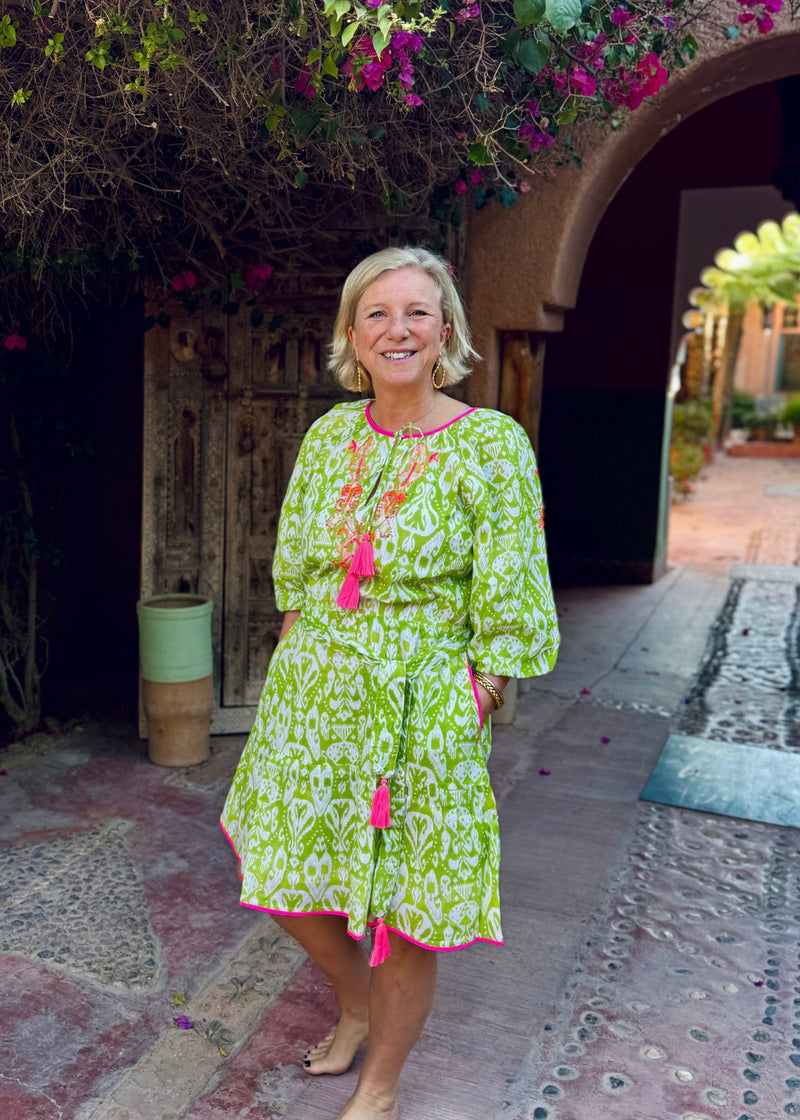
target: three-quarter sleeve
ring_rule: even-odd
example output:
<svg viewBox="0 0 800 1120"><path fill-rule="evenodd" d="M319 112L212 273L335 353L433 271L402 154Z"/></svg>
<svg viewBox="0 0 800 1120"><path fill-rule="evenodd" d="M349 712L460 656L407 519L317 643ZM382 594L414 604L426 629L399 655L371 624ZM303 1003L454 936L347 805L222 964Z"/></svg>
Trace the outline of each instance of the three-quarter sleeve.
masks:
<svg viewBox="0 0 800 1120"><path fill-rule="evenodd" d="M475 524L470 609L470 622L473 633L469 652L472 663L479 670L500 676L527 677L549 673L555 662L560 638L546 555L542 496L534 454L525 430L509 417L498 417L498 430L477 449L476 484L472 489Z"/></svg>
<svg viewBox="0 0 800 1120"><path fill-rule="evenodd" d="M305 584L304 543L306 523L305 507L307 446L309 441L309 433L307 433L300 448L281 507L272 573L276 604L279 611L302 610L305 595Z"/></svg>

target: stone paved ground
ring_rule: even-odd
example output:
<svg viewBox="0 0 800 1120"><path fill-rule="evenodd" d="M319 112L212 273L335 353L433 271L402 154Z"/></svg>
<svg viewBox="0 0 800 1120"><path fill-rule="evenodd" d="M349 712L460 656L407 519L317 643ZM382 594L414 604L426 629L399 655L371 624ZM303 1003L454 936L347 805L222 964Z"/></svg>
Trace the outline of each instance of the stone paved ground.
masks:
<svg viewBox="0 0 800 1120"><path fill-rule="evenodd" d="M403 1120L770 1120L800 1114L800 1022L796 1022L800 905L797 832L641 803L637 797L670 730L679 725L715 621L728 600L732 562L791 565L799 510L800 463L720 459L672 521L673 570L654 587L567 590L558 595L565 641L556 672L524 689L516 726L497 728L492 764L502 819L505 948L479 947L443 958L436 1009L407 1069L402 1098ZM314 1081L303 1076L298 1054L332 1022L333 1003L324 979L266 919L238 908L234 862L215 820L242 739L217 739L209 765L172 773L150 766L130 727L103 725L20 746L2 757L0 779L0 1117L4 1120L335 1120L357 1074ZM785 671L785 661L765 648L768 674ZM181 1031L172 1020L182 1013L197 1027Z"/></svg>

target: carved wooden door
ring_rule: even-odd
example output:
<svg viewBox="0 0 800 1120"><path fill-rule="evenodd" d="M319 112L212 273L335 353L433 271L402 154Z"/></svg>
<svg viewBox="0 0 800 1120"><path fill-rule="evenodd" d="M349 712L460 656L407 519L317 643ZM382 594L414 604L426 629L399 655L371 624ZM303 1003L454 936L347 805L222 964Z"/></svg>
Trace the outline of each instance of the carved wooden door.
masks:
<svg viewBox="0 0 800 1120"><path fill-rule="evenodd" d="M190 317L175 311L168 330L156 327L145 338L145 458L142 595L183 590L208 595L215 603L213 629L217 698L212 733L249 730L282 620L275 606L271 575L280 506L303 435L314 420L347 395L325 370L326 360L341 277L282 277L262 325L254 329L247 315Z"/></svg>

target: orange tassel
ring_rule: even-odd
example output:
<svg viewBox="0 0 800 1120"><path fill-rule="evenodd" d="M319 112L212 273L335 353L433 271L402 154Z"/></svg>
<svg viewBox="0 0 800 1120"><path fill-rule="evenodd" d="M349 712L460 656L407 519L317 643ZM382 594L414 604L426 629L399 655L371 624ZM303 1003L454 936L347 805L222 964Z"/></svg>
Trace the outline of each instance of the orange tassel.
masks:
<svg viewBox="0 0 800 1120"><path fill-rule="evenodd" d="M374 794L371 811L370 823L373 827L383 829L391 827L390 810L390 792L387 778L383 777Z"/></svg>
<svg viewBox="0 0 800 1120"><path fill-rule="evenodd" d="M371 538L369 532L365 532L356 549L349 569L349 573L361 578L366 577L373 577L375 573L373 549Z"/></svg>
<svg viewBox="0 0 800 1120"><path fill-rule="evenodd" d="M389 941L388 934L383 918L379 918L374 932L372 952L369 963L372 968L384 962L391 955L391 949Z"/></svg>
<svg viewBox="0 0 800 1120"><path fill-rule="evenodd" d="M359 578L350 571L345 578L335 604L343 609L357 609L360 598Z"/></svg>

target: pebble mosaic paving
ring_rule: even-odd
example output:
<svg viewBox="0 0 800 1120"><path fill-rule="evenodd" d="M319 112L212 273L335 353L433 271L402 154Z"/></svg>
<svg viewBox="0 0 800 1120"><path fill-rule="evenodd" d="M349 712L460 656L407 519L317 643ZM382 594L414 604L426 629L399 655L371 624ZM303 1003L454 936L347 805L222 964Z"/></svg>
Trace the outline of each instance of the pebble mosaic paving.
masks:
<svg viewBox="0 0 800 1120"><path fill-rule="evenodd" d="M148 905L139 876L133 864L127 838L133 822L118 820L88 831L0 849L0 952L19 953L58 968L100 986L143 992L153 988L158 974L158 950L148 918Z"/></svg>
<svg viewBox="0 0 800 1120"><path fill-rule="evenodd" d="M661 804L643 804L618 872L611 877L604 902L588 923L578 958L566 977L561 1000L521 1069L508 1083L506 1101L496 1116L517 1120L755 1120L800 1117L800 831ZM698 675L674 722L682 740L760 756L789 751L786 764L800 762L800 572L783 569L747 571L741 565L711 635Z"/></svg>

